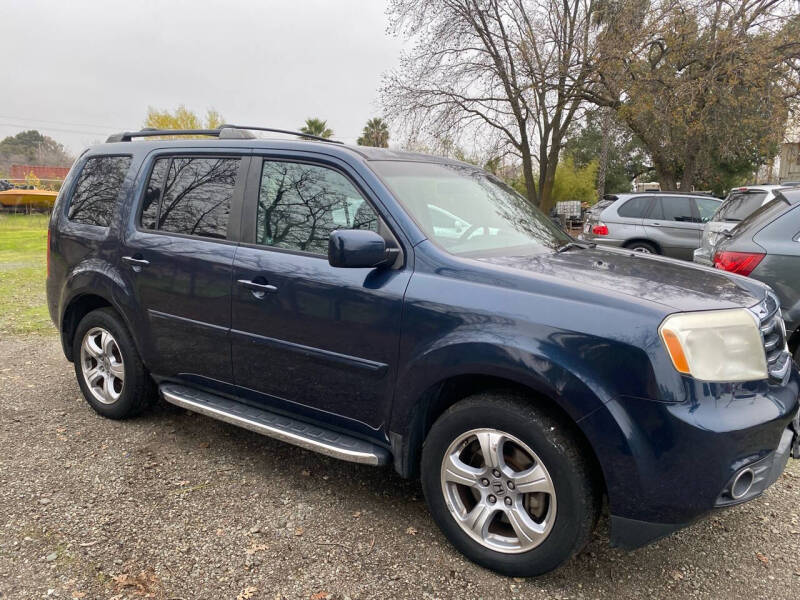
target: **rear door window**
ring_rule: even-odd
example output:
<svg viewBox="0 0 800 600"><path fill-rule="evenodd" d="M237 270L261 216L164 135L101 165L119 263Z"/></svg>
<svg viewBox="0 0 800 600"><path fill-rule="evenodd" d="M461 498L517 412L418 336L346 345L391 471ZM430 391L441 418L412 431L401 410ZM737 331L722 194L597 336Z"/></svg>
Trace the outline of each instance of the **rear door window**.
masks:
<svg viewBox="0 0 800 600"><path fill-rule="evenodd" d="M131 156L104 156L89 158L84 165L77 182L69 204L68 215L69 220L78 223L103 227L109 227L122 184L131 162Z"/></svg>
<svg viewBox="0 0 800 600"><path fill-rule="evenodd" d="M652 199L650 196L639 196L631 199L626 202L619 208L617 212L619 216L629 218L643 218Z"/></svg>
<svg viewBox="0 0 800 600"><path fill-rule="evenodd" d="M240 158L207 158L175 157L171 158L161 158L155 161L143 200L140 223L142 228L181 234L220 239L226 238L233 194L240 162Z"/></svg>
<svg viewBox="0 0 800 600"><path fill-rule="evenodd" d="M766 191L757 190L735 191L730 193L727 199L723 202L714 218L715 221L739 222L757 210L762 204L767 195Z"/></svg>
<svg viewBox="0 0 800 600"><path fill-rule="evenodd" d="M649 219L659 220L663 220L689 223L694 221L694 217L692 209L691 199L687 197L673 196L675 197L657 197L654 205L649 215Z"/></svg>

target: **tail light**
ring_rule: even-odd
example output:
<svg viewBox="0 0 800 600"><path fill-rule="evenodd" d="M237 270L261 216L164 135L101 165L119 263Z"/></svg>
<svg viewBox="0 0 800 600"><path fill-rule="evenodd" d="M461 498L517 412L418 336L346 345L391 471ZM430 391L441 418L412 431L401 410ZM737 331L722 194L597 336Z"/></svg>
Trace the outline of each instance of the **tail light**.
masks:
<svg viewBox="0 0 800 600"><path fill-rule="evenodd" d="M602 223L598 223L592 227L592 233L595 235L599 235L604 236L608 235L609 231L608 226Z"/></svg>
<svg viewBox="0 0 800 600"><path fill-rule="evenodd" d="M723 251L715 253L714 260L714 266L719 269L742 275L747 276L755 269L764 257L765 253L751 253L727 251Z"/></svg>
<svg viewBox="0 0 800 600"><path fill-rule="evenodd" d="M51 235L51 231L48 226L47 238L46 261L46 274L49 279L50 273L50 255L51 251L50 249Z"/></svg>

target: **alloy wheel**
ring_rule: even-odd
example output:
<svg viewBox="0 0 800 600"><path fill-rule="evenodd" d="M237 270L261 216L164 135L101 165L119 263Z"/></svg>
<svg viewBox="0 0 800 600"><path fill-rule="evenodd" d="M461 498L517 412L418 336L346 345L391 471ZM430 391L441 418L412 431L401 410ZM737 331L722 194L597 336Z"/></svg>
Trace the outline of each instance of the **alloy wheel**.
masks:
<svg viewBox="0 0 800 600"><path fill-rule="evenodd" d="M97 401L103 404L113 404L119 399L123 391L125 375L123 358L118 345L112 334L102 327L94 327L87 332L83 339L81 346L81 368L84 379L91 394Z"/></svg>
<svg viewBox="0 0 800 600"><path fill-rule="evenodd" d="M494 429L475 429L462 434L451 443L444 456L441 469L441 483L447 506L452 516L465 532L484 547L503 553L519 553L528 551L542 543L550 533L556 518L556 495L553 481L544 464L530 447L513 435Z"/></svg>

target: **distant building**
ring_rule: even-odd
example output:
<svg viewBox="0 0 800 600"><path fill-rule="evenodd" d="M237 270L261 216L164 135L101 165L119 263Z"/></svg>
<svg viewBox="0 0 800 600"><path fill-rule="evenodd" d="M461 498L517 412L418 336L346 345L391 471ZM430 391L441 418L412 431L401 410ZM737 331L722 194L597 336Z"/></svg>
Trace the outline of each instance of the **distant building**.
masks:
<svg viewBox="0 0 800 600"><path fill-rule="evenodd" d="M41 180L64 180L71 167L44 166L40 165L19 165L13 164L10 168L9 178L13 180L24 180L28 175L32 173Z"/></svg>
<svg viewBox="0 0 800 600"><path fill-rule="evenodd" d="M780 156L779 177L779 183L791 181L800 181L800 143L786 143L782 144Z"/></svg>

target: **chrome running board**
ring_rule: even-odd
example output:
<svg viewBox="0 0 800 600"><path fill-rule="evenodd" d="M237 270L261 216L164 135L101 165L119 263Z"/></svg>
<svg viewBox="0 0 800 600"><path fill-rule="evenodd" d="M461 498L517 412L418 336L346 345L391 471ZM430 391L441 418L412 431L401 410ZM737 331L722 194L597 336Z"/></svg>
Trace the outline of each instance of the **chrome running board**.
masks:
<svg viewBox="0 0 800 600"><path fill-rule="evenodd" d="M388 450L369 442L261 409L251 407L236 401L175 384L160 385L160 392L166 401L175 405L249 430L270 437L313 451L342 460L371 465L386 465L390 459Z"/></svg>

